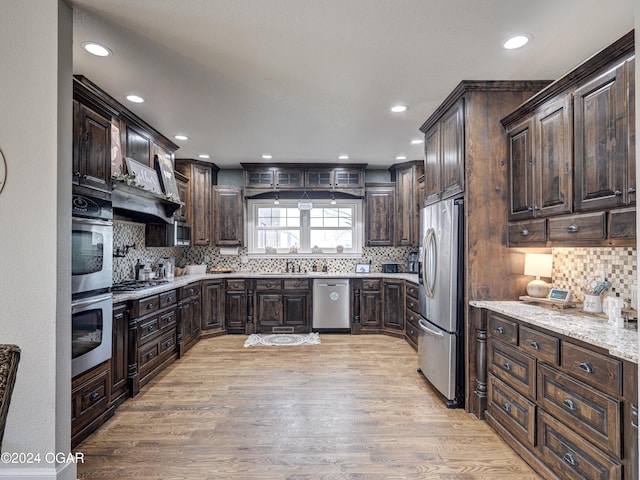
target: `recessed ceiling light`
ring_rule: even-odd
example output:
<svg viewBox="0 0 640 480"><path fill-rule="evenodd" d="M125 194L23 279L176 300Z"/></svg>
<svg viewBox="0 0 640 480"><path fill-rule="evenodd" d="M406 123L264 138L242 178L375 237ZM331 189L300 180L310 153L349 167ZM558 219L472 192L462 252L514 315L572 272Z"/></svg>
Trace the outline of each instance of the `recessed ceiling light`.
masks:
<svg viewBox="0 0 640 480"><path fill-rule="evenodd" d="M408 106L400 104L399 104L391 107L391 112L396 113L400 113L404 112L408 110Z"/></svg>
<svg viewBox="0 0 640 480"><path fill-rule="evenodd" d="M348 160L349 158L349 156L347 155L341 154L343 155L339 155L338 158L340 160Z"/></svg>
<svg viewBox="0 0 640 480"><path fill-rule="evenodd" d="M100 44L93 42L84 42L82 45L85 50L91 54L96 56L105 57L111 55L112 51L108 48Z"/></svg>
<svg viewBox="0 0 640 480"><path fill-rule="evenodd" d="M271 159L273 158L271 154L264 154L260 156L262 157L260 158L265 159Z"/></svg>
<svg viewBox="0 0 640 480"><path fill-rule="evenodd" d="M175 134L174 139L179 140L188 140L188 137L184 135L176 135Z"/></svg>
<svg viewBox="0 0 640 480"><path fill-rule="evenodd" d="M403 155L399 155L394 158L397 160L406 160L407 158L407 156Z"/></svg>
<svg viewBox="0 0 640 480"><path fill-rule="evenodd" d="M143 103L144 101L145 100L141 97L136 95L129 95L125 98L130 101L134 103Z"/></svg>
<svg viewBox="0 0 640 480"><path fill-rule="evenodd" d="M422 144L425 141L422 139L413 139L412 141L411 139L411 144L416 145Z"/></svg>
<svg viewBox="0 0 640 480"><path fill-rule="evenodd" d="M210 155L206 154L199 154L198 157L202 159L209 159L210 157Z"/></svg>
<svg viewBox="0 0 640 480"><path fill-rule="evenodd" d="M521 48L529 42L530 37L526 35L518 35L508 39L503 45L504 49L510 49L508 50Z"/></svg>

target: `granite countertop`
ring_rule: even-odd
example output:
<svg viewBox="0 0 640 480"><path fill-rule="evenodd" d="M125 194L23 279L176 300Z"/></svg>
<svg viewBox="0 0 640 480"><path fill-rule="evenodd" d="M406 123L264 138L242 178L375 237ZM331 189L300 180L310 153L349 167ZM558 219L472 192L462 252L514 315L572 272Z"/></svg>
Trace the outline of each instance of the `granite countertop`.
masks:
<svg viewBox="0 0 640 480"><path fill-rule="evenodd" d="M302 278L312 279L319 278L346 278L350 279L365 278L381 278L400 279L418 283L419 279L418 274L402 273L370 273L366 274L358 273L326 273L320 272L298 273L263 273L236 272L232 273L199 274L175 277L170 281L157 286L144 289L133 292L116 292L113 296L113 302L118 303L130 300L133 300L160 293L173 289L180 288L191 283L206 279L227 278L250 279L269 279Z"/></svg>
<svg viewBox="0 0 640 480"><path fill-rule="evenodd" d="M472 301L468 303L473 307L483 308L510 316L527 323L536 326L606 349L612 356L638 364L638 331L633 329L619 328L608 324L606 319L597 317L582 313L574 309L561 310L529 304L517 301Z"/></svg>

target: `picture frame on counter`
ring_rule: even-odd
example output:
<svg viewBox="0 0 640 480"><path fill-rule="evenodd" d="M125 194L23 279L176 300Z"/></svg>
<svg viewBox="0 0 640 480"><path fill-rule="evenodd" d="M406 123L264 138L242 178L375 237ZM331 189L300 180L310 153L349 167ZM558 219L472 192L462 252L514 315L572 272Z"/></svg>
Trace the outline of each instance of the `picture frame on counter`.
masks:
<svg viewBox="0 0 640 480"><path fill-rule="evenodd" d="M162 185L165 194L176 201L180 201L179 194L176 182L172 163L170 159L156 155L154 157L154 164Z"/></svg>
<svg viewBox="0 0 640 480"><path fill-rule="evenodd" d="M356 265L355 272L358 273L370 273L370 264L366 263L359 263L357 264Z"/></svg>
<svg viewBox="0 0 640 480"><path fill-rule="evenodd" d="M135 174L135 179L136 185L157 194L163 194L156 171L152 168L146 166L129 157L125 157L128 174Z"/></svg>

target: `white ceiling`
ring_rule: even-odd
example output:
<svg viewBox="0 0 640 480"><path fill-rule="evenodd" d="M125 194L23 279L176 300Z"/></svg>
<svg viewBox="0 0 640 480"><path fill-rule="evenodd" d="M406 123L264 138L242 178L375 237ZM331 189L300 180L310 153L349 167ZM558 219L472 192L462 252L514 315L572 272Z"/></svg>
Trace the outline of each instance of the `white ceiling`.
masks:
<svg viewBox="0 0 640 480"><path fill-rule="evenodd" d="M210 153L212 162L223 168L237 168L240 162L264 162L259 155L271 152L274 162L338 162L338 154L349 154L351 162L363 162L377 168L399 162L394 158L402 153L410 159L422 159L422 146L411 145L409 140L420 137L419 127L461 80L500 80L555 79L634 28L634 0L159 0L70 0L74 8L74 73L83 74L165 135L188 134L189 141L179 141L178 158L196 158L199 153ZM100 41L114 52L107 58L92 57L80 47L84 41ZM529 34L533 40L521 50L507 51L500 46L511 34ZM410 105L405 114L391 114L388 107L398 102ZM130 104L123 97L134 92L147 100L143 105Z"/></svg>

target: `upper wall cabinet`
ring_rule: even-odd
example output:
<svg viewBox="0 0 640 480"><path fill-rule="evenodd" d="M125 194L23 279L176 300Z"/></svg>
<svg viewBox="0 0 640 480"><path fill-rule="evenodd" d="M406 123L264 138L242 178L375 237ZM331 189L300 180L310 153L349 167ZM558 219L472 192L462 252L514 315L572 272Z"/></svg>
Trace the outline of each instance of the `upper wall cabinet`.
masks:
<svg viewBox="0 0 640 480"><path fill-rule="evenodd" d="M419 229L420 209L424 206L418 179L424 176L424 163L421 161L413 161L400 164L392 165L389 169L391 173L391 178L395 183L396 188L395 215L395 246L406 246L419 247Z"/></svg>
<svg viewBox="0 0 640 480"><path fill-rule="evenodd" d="M316 191L325 191L345 193L357 196L364 196L364 170L367 164L350 164L337 167L327 167L323 165L309 164L273 164L269 167L263 164L241 163L244 170L244 193L246 197L250 197L271 191L275 192L285 190L299 191L303 190Z"/></svg>
<svg viewBox="0 0 640 480"><path fill-rule="evenodd" d="M242 189L241 187L225 186L214 186L213 191L214 231L214 243L218 246L243 246L244 242L244 215Z"/></svg>
<svg viewBox="0 0 640 480"><path fill-rule="evenodd" d="M635 206L635 118L634 31L626 35L538 93L501 121L508 133L509 159L509 246L598 245L635 245L635 224L628 213L618 215L616 209ZM579 226L593 217L585 212L601 212L604 216L597 216L604 229L596 235ZM566 232L560 232L557 227L567 222L546 220L546 217L572 214ZM530 222L538 216L542 221Z"/></svg>

